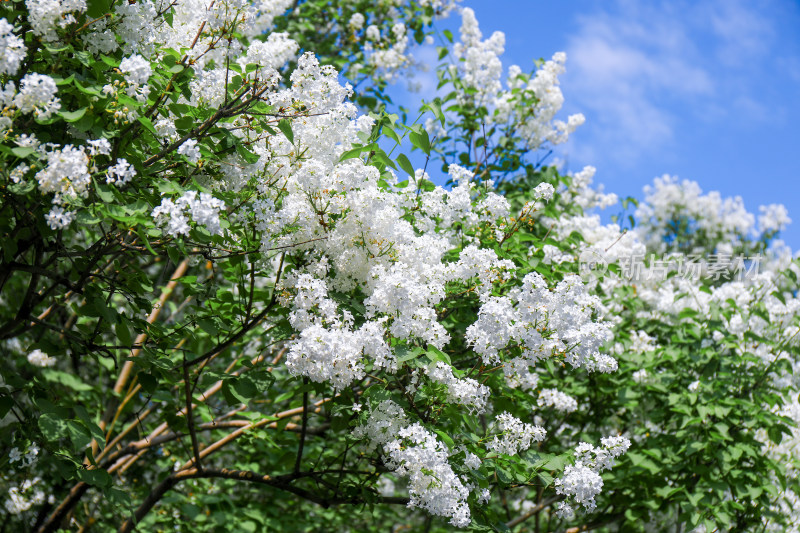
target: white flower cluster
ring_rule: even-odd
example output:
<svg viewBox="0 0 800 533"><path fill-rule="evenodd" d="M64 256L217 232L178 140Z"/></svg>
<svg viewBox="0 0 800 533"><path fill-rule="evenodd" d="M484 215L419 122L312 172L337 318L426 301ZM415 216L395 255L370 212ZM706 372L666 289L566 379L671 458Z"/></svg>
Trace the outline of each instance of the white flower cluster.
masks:
<svg viewBox="0 0 800 533"><path fill-rule="evenodd" d="M152 69L150 63L140 55L136 54L125 58L121 62L119 68L123 74L126 81L133 86L141 86L147 84L152 73Z"/></svg>
<svg viewBox="0 0 800 533"><path fill-rule="evenodd" d="M56 95L58 90L54 79L48 75L36 73L28 73L21 79L19 93L13 82L8 82L0 95L3 106L11 110L15 108L20 112L26 114L33 113L36 118L42 120L48 120L61 109L61 101ZM0 129L6 129L10 124L10 117L4 116L5 120L0 124Z"/></svg>
<svg viewBox="0 0 800 533"><path fill-rule="evenodd" d="M189 162L195 164L200 160L201 156L201 152L197 146L197 142L193 139L188 139L178 148L177 153L186 157Z"/></svg>
<svg viewBox="0 0 800 533"><path fill-rule="evenodd" d="M615 437L608 437L601 439L602 448L597 448L585 442L578 445L575 451L575 464L566 466L563 476L555 481L556 493L569 497L575 504L582 505L586 511L592 512L596 507L595 497L602 491L603 483L600 472L610 469L614 466L614 459L625 453L630 446L630 441L626 437L619 436ZM558 508L560 516L566 516L573 512L572 506L566 503Z"/></svg>
<svg viewBox="0 0 800 533"><path fill-rule="evenodd" d="M350 18L348 22L348 26L354 30L359 30L363 28L366 20L365 16L361 13L354 13Z"/></svg>
<svg viewBox="0 0 800 533"><path fill-rule="evenodd" d="M396 369L395 357L384 339L385 330L381 321L368 321L357 329L353 329L353 317L347 310L340 312L336 303L328 297L327 287L324 281L314 278L308 274L302 274L294 278L290 276L286 282L296 290L290 321L292 327L301 332L299 338L293 341L286 356L286 366L291 374L305 376L315 382L330 382L337 391L343 389L364 376L366 358L370 358L371 364L392 371Z"/></svg>
<svg viewBox="0 0 800 533"><path fill-rule="evenodd" d="M556 389L542 389L538 401L538 405L542 407L551 407L557 411L568 413L574 412L579 407L576 399Z"/></svg>
<svg viewBox="0 0 800 533"><path fill-rule="evenodd" d="M21 450L15 447L11 449L8 456L9 460L9 464L13 464L19 462L21 467L27 468L32 466L37 462L39 450L38 446L32 444L24 455Z"/></svg>
<svg viewBox="0 0 800 533"><path fill-rule="evenodd" d="M93 140L89 140L87 144L89 152L89 155L93 157L99 155L109 155L111 151L111 146L108 140L104 138Z"/></svg>
<svg viewBox="0 0 800 533"><path fill-rule="evenodd" d="M51 229L56 230L60 230L68 227L74 219L75 213L74 211L67 211L63 208L59 206L53 206L49 212L45 216L46 222Z"/></svg>
<svg viewBox="0 0 800 533"><path fill-rule="evenodd" d="M758 218L758 228L761 233L765 233L778 232L784 230L791 222L791 218L789 218L787 209L781 204L773 204L766 206L759 206L760 214Z"/></svg>
<svg viewBox="0 0 800 533"><path fill-rule="evenodd" d="M150 63L140 55L135 54L123 59L120 64L119 69L123 74L124 78L128 85L127 90L127 95L135 98L140 102L144 103L147 99L151 89L147 86L149 79L152 74L152 69Z"/></svg>
<svg viewBox="0 0 800 533"><path fill-rule="evenodd" d="M611 339L611 331L608 323L592 321L592 315L599 306L599 298L589 294L580 278L576 276L568 276L551 291L542 276L535 272L526 275L520 288L515 288L506 297L492 297L480 308L478 320L467 329L466 338L486 364L494 364L501 360L500 353L511 344L521 349L521 357L530 365L541 359L552 356L562 356L572 367L584 367L591 371L612 372L618 367L615 360L599 351L602 344Z"/></svg>
<svg viewBox="0 0 800 533"><path fill-rule="evenodd" d="M654 179L654 185L645 187L645 201L640 204L636 211L637 225L636 232L639 239L646 244L649 251L666 252L676 225L686 225L688 229L684 233L688 235L696 235L714 243L736 244L753 231L755 224L755 217L746 210L742 198L738 196L723 199L717 190L704 195L699 185L695 181L684 180L680 183L675 177L665 176ZM770 224L770 219L782 225L784 218L777 218L778 210L771 208L772 215L764 219L765 223ZM700 253L704 250L696 242L689 253Z"/></svg>
<svg viewBox="0 0 800 533"><path fill-rule="evenodd" d="M482 41L482 36L473 10L465 7L462 11L461 42L454 44L454 55L459 61L458 65L450 67L452 75L457 77L470 92L459 92L459 99L491 110L487 120L496 124L507 125L525 140L529 149L535 150L546 143L563 144L574 130L585 122L583 114L575 114L568 117L566 122L554 118L563 106L564 98L559 86L558 76L565 71L566 53L558 52L538 69L532 80L522 73L517 65L509 67L506 91L502 85L502 64L499 57L504 51L505 37L502 32L495 32L488 40Z"/></svg>
<svg viewBox="0 0 800 533"><path fill-rule="evenodd" d="M486 445L487 449L495 452L499 454L514 455L520 452L527 450L533 442L540 442L545 439L546 433L544 428L523 422L517 418L506 412L498 415L495 419L493 426L494 437Z"/></svg>
<svg viewBox="0 0 800 533"><path fill-rule="evenodd" d="M407 477L410 500L409 506L421 508L436 516L450 517L450 523L457 527L467 527L470 522L470 511L467 501L470 491L465 480L454 472L448 460L451 451L431 433L418 423L409 424L406 415L398 405L386 399L373 410L366 424L356 428L353 433L357 439L369 438L369 449L380 447L383 452L385 465L392 469L396 475Z"/></svg>
<svg viewBox="0 0 800 533"><path fill-rule="evenodd" d="M15 75L25 54L25 46L23 40L19 37L13 34L14 27L4 17L0 21L0 75L6 74L11 75Z"/></svg>
<svg viewBox="0 0 800 533"><path fill-rule="evenodd" d="M128 161L123 158L118 158L116 164L108 168L106 179L107 183L113 183L117 185L126 185L132 178L136 176L136 172L132 165Z"/></svg>
<svg viewBox="0 0 800 533"><path fill-rule="evenodd" d="M511 261L499 261L494 251L468 247L457 262L446 263L444 257L464 229L483 223L490 224L509 212L507 201L495 193L478 191L471 181L472 173L454 164L449 173L460 184L451 191L439 188L429 192L397 189L385 190L380 185L380 171L356 158L340 161L342 153L360 140L358 134L370 131L374 122L368 117L357 117L357 109L347 101L351 89L339 85L335 69L320 66L311 54L303 54L291 76L292 86L269 97L273 106L286 108L303 105L310 115L292 121L293 141L277 134L262 145L254 142L251 149L262 156L258 163L249 166L237 159L231 159L230 183L240 184L254 178L260 188L265 173L279 186L263 186L262 195L253 203L256 226L263 230L262 250L268 251L278 246L307 250L314 261L305 269L316 277L326 276L329 290L345 292L358 287L365 293L364 303L369 321L385 319L384 327L393 337L429 343L439 348L449 341L449 334L438 321L435 306L444 299L446 284L458 280L478 283L479 294L490 294L492 281L504 277L504 270L514 271ZM413 226L404 216L415 206L421 206Z"/></svg>
<svg viewBox="0 0 800 533"><path fill-rule="evenodd" d="M291 374L305 376L315 382L330 382L335 390L342 390L356 380L364 377L364 364L363 360L365 347L369 347L370 331L352 330L352 324L347 321L328 328L318 325L310 326L302 331L299 338L294 341L286 357L286 366Z"/></svg>
<svg viewBox="0 0 800 533"><path fill-rule="evenodd" d="M562 193L565 197L581 207L585 212L595 207L602 209L615 205L618 201L618 196L613 193L603 194L603 186L592 187L593 180L596 173L596 168L592 166L586 166L580 171L573 174L568 189Z"/></svg>
<svg viewBox="0 0 800 533"><path fill-rule="evenodd" d="M35 506L43 504L47 499L45 492L38 486L42 480L38 477L24 480L21 485L8 487L8 496L4 503L6 510L13 515L17 515L26 511Z"/></svg>
<svg viewBox="0 0 800 533"><path fill-rule="evenodd" d="M25 3L28 10L28 17L34 34L42 37L47 41L53 41L57 39L56 30L57 27L63 28L76 22L75 13L81 13L87 10L87 5L85 0L26 0Z"/></svg>
<svg viewBox="0 0 800 533"><path fill-rule="evenodd" d="M379 29L373 25L368 28L366 34L369 40L365 43L364 48L368 63L376 69L376 76L390 82L394 81L398 78L400 69L411 65L412 59L406 52L409 44L409 39L405 23L398 22L392 26L386 38L382 41Z"/></svg>
<svg viewBox="0 0 800 533"><path fill-rule="evenodd" d="M504 52L505 36L503 32L495 31L488 40L482 41L482 35L474 11L470 8L465 8L461 10L462 24L460 30L461 42L455 44L453 50L455 57L460 60L458 67L458 73L465 86L476 91L473 102L478 106L488 106L502 89L500 81L502 73L502 63L498 56ZM459 93L461 99L470 99L468 95Z"/></svg>
<svg viewBox="0 0 800 533"><path fill-rule="evenodd" d="M222 234L222 229L220 224L219 211L225 208L225 203L207 193L199 193L195 191L188 191L175 201L165 198L160 205L154 208L151 215L157 225L162 226L168 235L175 237L179 235L188 235L190 230L189 222L190 218L197 226L204 226L207 231L212 234Z"/></svg>
<svg viewBox="0 0 800 533"><path fill-rule="evenodd" d="M50 356L41 350L36 348L27 355L27 359L30 364L41 367L50 367L56 364L56 359Z"/></svg>
<svg viewBox="0 0 800 533"><path fill-rule="evenodd" d="M75 147L71 145L67 145L60 148L52 149L46 153L46 166L35 175L40 191L44 193L53 193L53 207L46 217L48 225L54 229L60 229L68 226L73 220L74 212L66 211L62 206L79 197L84 198L88 196L91 183L91 177L89 173L89 158L85 151L85 147Z"/></svg>
<svg viewBox="0 0 800 533"><path fill-rule="evenodd" d="M114 6L114 32L110 31L103 20L93 24L90 32L83 37L90 49L107 53L115 50L121 46L126 55L138 54L146 58L153 57L157 47L170 48L177 50L186 48L197 71L203 70L211 62L224 65L226 56L239 54L245 46L238 39L231 42L230 48L210 46L224 29L233 29L244 41L266 33L275 16L284 13L291 4L291 0L280 0L252 2L241 0L222 0L212 3L202 0L186 0L172 5L172 24L165 24L157 14L164 7L154 0L141 0L134 3L121 3ZM119 44L113 39L115 32L119 37ZM194 39L199 33L198 41L190 48Z"/></svg>
<svg viewBox="0 0 800 533"><path fill-rule="evenodd" d="M426 375L433 381L445 385L448 391L448 400L454 403L468 407L473 412L478 413L482 413L486 411L489 397L491 392L489 388L481 384L473 378L457 378L454 374L451 366L441 361L434 363L425 368Z"/></svg>
<svg viewBox="0 0 800 533"><path fill-rule="evenodd" d="M567 141L570 134L586 121L581 113L569 115L566 122L554 118L563 107L564 98L559 86L558 76L565 72L566 53L558 52L537 70L532 80L523 74L518 66L514 65L509 68L508 85L512 90L501 93L495 102L496 112L490 117L494 123L514 125L516 132L526 140L528 148L534 150L546 143L561 144ZM532 108L524 102L533 98L537 102Z"/></svg>

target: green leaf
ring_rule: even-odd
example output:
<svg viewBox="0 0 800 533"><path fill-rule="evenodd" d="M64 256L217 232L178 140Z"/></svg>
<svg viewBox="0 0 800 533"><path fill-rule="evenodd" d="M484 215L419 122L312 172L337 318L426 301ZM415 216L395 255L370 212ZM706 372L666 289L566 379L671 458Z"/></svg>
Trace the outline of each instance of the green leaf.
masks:
<svg viewBox="0 0 800 533"><path fill-rule="evenodd" d="M56 441L64 436L66 429L66 425L65 421L54 413L43 413L38 419L38 425L44 437L49 441Z"/></svg>
<svg viewBox="0 0 800 533"><path fill-rule="evenodd" d="M50 369L46 369L42 371L43 377L48 381L60 384L79 392L83 392L92 390L91 386L83 382L76 376L72 374L58 370Z"/></svg>
<svg viewBox="0 0 800 533"><path fill-rule="evenodd" d="M430 140L427 132L422 128L419 133L412 131L409 134L409 139L413 145L423 151L426 155L430 155Z"/></svg>
<svg viewBox="0 0 800 533"><path fill-rule="evenodd" d="M35 149L31 147L15 147L11 148L11 152L16 156L23 159L34 153L35 153Z"/></svg>
<svg viewBox="0 0 800 533"><path fill-rule="evenodd" d="M156 130L152 122L149 118L140 116L139 118L138 116L138 121L149 131L155 136L157 137L158 135Z"/></svg>
<svg viewBox="0 0 800 533"><path fill-rule="evenodd" d="M85 114L88 108L84 107L74 111L61 111L57 114L62 117L66 122L76 122L80 120Z"/></svg>
<svg viewBox="0 0 800 533"><path fill-rule="evenodd" d="M561 472L569 461L567 456L562 455L553 457L543 464L541 468L548 471L555 472Z"/></svg>
<svg viewBox="0 0 800 533"><path fill-rule="evenodd" d="M438 361L443 362L449 365L452 363L449 356L434 346L429 346L427 350L426 354L431 361L434 362Z"/></svg>
<svg viewBox="0 0 800 533"><path fill-rule="evenodd" d="M0 419L3 419L13 406L14 402L11 396L6 395L4 396L0 396Z"/></svg>
<svg viewBox="0 0 800 533"><path fill-rule="evenodd" d="M373 153L373 159L378 162L384 165L392 168L396 170L397 168L394 162L381 150L378 150Z"/></svg>
<svg viewBox="0 0 800 533"><path fill-rule="evenodd" d="M115 331L118 339L122 345L128 346L132 345L132 339L131 334L127 326L124 321L124 318L120 318L120 319L115 326Z"/></svg>
<svg viewBox="0 0 800 533"><path fill-rule="evenodd" d="M437 101L426 103L424 107L430 110L440 122L444 128L445 122L445 117L440 105L441 104Z"/></svg>
<svg viewBox="0 0 800 533"><path fill-rule="evenodd" d="M85 448L92 442L92 436L88 429L81 423L75 420L65 420L66 432L73 444L74 448L77 453L82 453Z"/></svg>
<svg viewBox="0 0 800 533"><path fill-rule="evenodd" d="M233 387L238 394L243 398L245 398L248 400L254 397L258 394L258 390L254 383L250 380L248 376L242 376L235 380L233 384Z"/></svg>
<svg viewBox="0 0 800 533"><path fill-rule="evenodd" d="M100 57L101 61L105 63L107 65L114 68L118 67L121 61L111 57L101 53Z"/></svg>
<svg viewBox="0 0 800 533"><path fill-rule="evenodd" d="M240 378L232 380L227 380L223 382L222 390L225 397L229 404L233 405L244 404L248 404L251 399L259 392L251 380Z"/></svg>
<svg viewBox="0 0 800 533"><path fill-rule="evenodd" d="M111 486L113 479L104 469L90 469L78 468L77 475L78 479L90 485L105 489Z"/></svg>
<svg viewBox="0 0 800 533"><path fill-rule="evenodd" d="M198 318L196 321L198 325L204 331L210 335L215 336L219 333L216 323L213 319L209 318Z"/></svg>
<svg viewBox="0 0 800 533"><path fill-rule="evenodd" d="M415 178L415 172L413 167L406 155L401 153L398 156L396 160L401 169L405 171L410 177Z"/></svg>
<svg viewBox="0 0 800 533"><path fill-rule="evenodd" d="M140 372L137 376L137 380L141 385L143 390L147 393L152 394L156 389L158 385L158 381L154 375L144 372Z"/></svg>
<svg viewBox="0 0 800 533"><path fill-rule="evenodd" d="M86 12L88 16L94 19L98 18L102 16L110 11L111 5L113 0L88 0Z"/></svg>
<svg viewBox="0 0 800 533"><path fill-rule="evenodd" d="M441 439L448 447L448 448L452 449L455 447L455 443L451 436L449 435L445 432L441 430L435 430L436 433Z"/></svg>
<svg viewBox="0 0 800 533"><path fill-rule="evenodd" d="M340 158L340 161L345 161L345 160L358 157L361 153L365 151L369 151L373 150L377 148L377 144L373 143L367 145L355 148L344 152Z"/></svg>
<svg viewBox="0 0 800 533"><path fill-rule="evenodd" d="M294 138L292 129L290 121L286 120L287 119L283 119L278 122L278 126L280 130L293 145L294 142Z"/></svg>
<svg viewBox="0 0 800 533"><path fill-rule="evenodd" d="M416 358L423 353L421 349L417 347L411 348L411 349L405 346L396 346L394 350L397 362L402 363Z"/></svg>
<svg viewBox="0 0 800 533"><path fill-rule="evenodd" d="M392 128L388 126L384 126L381 131L388 137L395 141L396 144L401 144L401 140L397 134Z"/></svg>

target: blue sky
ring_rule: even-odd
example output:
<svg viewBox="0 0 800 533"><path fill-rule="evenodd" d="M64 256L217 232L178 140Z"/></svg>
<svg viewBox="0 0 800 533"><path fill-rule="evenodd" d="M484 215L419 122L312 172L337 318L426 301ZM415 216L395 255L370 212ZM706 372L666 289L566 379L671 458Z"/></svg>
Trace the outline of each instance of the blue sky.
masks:
<svg viewBox="0 0 800 533"><path fill-rule="evenodd" d="M794 250L800 249L800 2L790 0L746 1L731 0L650 2L582 0L555 2L496 0L463 0L463 5L474 8L485 38L498 29L506 34L506 53L501 57L505 68L514 63L529 71L535 58L550 58L555 51L567 52L567 72L560 83L565 97L564 115L581 111L588 120L559 151L567 170L576 171L589 164L597 168L595 182L620 195L642 197L642 188L657 176L668 174L697 181L705 191L718 190L725 196L742 196L748 209L757 214L759 204L784 203L794 221L782 237ZM456 14L438 26L450 28L457 37L461 18Z"/></svg>

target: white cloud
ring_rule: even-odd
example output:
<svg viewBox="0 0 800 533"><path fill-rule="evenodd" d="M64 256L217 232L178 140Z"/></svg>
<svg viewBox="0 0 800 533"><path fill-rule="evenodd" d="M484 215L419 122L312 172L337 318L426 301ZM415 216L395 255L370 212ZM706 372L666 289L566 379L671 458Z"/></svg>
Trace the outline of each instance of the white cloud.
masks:
<svg viewBox="0 0 800 533"><path fill-rule="evenodd" d="M774 38L774 33L770 21L765 18L760 11L761 5L757 6L751 2L746 4L739 1L729 0L702 6L701 10L706 12L705 17L710 22L709 26L717 38L716 56L727 65L740 65L761 55L768 51Z"/></svg>
<svg viewBox="0 0 800 533"><path fill-rule="evenodd" d="M746 113L756 120L763 120L766 111L752 82L752 63L769 51L770 21L760 14L757 6L730 0L650 4L621 0L606 10L578 18L578 31L569 39L567 72L562 85L572 110L586 111L588 122L573 149L579 159L589 155L589 144L594 155L601 154L616 165L630 168L656 151L670 149L676 136L676 128L692 121L715 121L732 113Z"/></svg>

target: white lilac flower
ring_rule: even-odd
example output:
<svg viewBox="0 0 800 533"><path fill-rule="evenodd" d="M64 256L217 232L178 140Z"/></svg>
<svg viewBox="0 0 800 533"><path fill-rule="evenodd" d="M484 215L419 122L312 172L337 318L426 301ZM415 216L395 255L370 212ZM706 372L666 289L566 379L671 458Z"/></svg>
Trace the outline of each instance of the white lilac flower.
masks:
<svg viewBox="0 0 800 533"><path fill-rule="evenodd" d="M575 399L564 393L555 389L542 389L538 401L538 406L551 407L557 411L568 413L575 411L578 406L577 402Z"/></svg>
<svg viewBox="0 0 800 533"><path fill-rule="evenodd" d="M178 148L177 153L180 155L184 155L190 163L197 163L201 157L201 154L196 141L192 139L188 139Z"/></svg>
<svg viewBox="0 0 800 533"><path fill-rule="evenodd" d="M105 155L109 155L111 151L111 146L108 140L103 138L95 140L88 140L89 152L90 156Z"/></svg>
<svg viewBox="0 0 800 533"><path fill-rule="evenodd" d="M510 414L504 412L497 416L493 425L493 431L495 435L492 440L487 443L486 448L499 454L514 455L530 448L533 442L542 442L547 434L544 428L523 422Z"/></svg>
<svg viewBox="0 0 800 533"><path fill-rule="evenodd" d="M13 463L19 461L21 461L23 456L22 452L20 450L16 448L12 448L10 452L9 453L9 463Z"/></svg>
<svg viewBox="0 0 800 533"><path fill-rule="evenodd" d="M211 234L219 234L223 231L220 224L219 211L225 207L225 203L205 192L198 195L197 191L188 191L175 201L165 198L160 205L153 209L151 215L157 225L163 227L166 233L174 237L181 235L188 235L190 230L189 221L193 220L198 226L204 226Z"/></svg>
<svg viewBox="0 0 800 533"><path fill-rule="evenodd" d="M760 215L758 218L758 225L761 233L766 233L782 231L792 222L784 205L780 204L771 204L771 205L759 207Z"/></svg>
<svg viewBox="0 0 800 533"><path fill-rule="evenodd" d="M28 165L23 163L14 168L10 173L10 177L13 182L18 183L22 182L25 178L25 174L32 168Z"/></svg>
<svg viewBox="0 0 800 533"><path fill-rule="evenodd" d="M567 502L561 501L556 504L556 515L560 518L564 519L568 519L572 517L574 513L573 509Z"/></svg>
<svg viewBox="0 0 800 533"><path fill-rule="evenodd" d="M153 125L157 133L162 139L162 141L175 141L178 137L176 127L173 120L168 118L161 118Z"/></svg>
<svg viewBox="0 0 800 533"><path fill-rule="evenodd" d="M75 213L74 211L67 211L59 206L53 206L45 217L49 227L54 230L59 230L68 227L73 221Z"/></svg>
<svg viewBox="0 0 800 533"><path fill-rule="evenodd" d="M36 486L42 481L39 477L24 480L19 486L11 486L8 490L8 496L4 503L6 510L13 515L18 515L36 506L43 504L46 500L46 493Z"/></svg>
<svg viewBox="0 0 800 533"><path fill-rule="evenodd" d="M482 356L486 364L493 364L500 360L500 352L512 343L523 348L523 357L532 364L541 359L557 355L574 367L584 367L590 371L609 372L617 369L616 361L606 354L600 354L600 347L611 338L610 324L603 322L595 322L591 316L601 303L596 296L589 294L579 276L567 276L551 291L542 276L534 272L525 276L522 287L511 291L508 296L491 298L480 308L478 320L467 328L466 336L475 351Z"/></svg>
<svg viewBox="0 0 800 533"><path fill-rule="evenodd" d="M361 13L354 13L349 20L348 24L352 29L356 30L360 30L364 26L365 20L365 16Z"/></svg>
<svg viewBox="0 0 800 533"><path fill-rule="evenodd" d="M35 366L44 367L50 367L56 365L56 359L50 356L41 350L39 349L35 349L28 354L27 359L29 363Z"/></svg>
<svg viewBox="0 0 800 533"><path fill-rule="evenodd" d="M43 74L35 73L29 73L22 78L19 91L13 99L13 105L23 113L34 113L37 118L44 120L48 119L56 112L60 110L61 106L60 100L55 96L57 92L57 86L52 77Z"/></svg>
<svg viewBox="0 0 800 533"><path fill-rule="evenodd" d="M118 158L117 163L108 169L106 179L107 183L113 183L119 185L123 185L129 182L136 174L136 172L132 165L122 158Z"/></svg>
<svg viewBox="0 0 800 533"><path fill-rule="evenodd" d="M449 462L450 450L430 432L419 423L409 424L406 415L398 405L386 399L372 411L366 424L356 428L353 433L356 438L368 440L368 449L380 448L384 455L384 462L396 475L407 478L410 501L409 506L421 508L436 516L449 517L451 524L457 527L467 527L470 522L470 511L467 501L470 492L463 479L454 472Z"/></svg>
<svg viewBox="0 0 800 533"><path fill-rule="evenodd" d="M139 55L133 55L123 59L120 64L119 69L123 74L126 81L130 84L136 86L142 86L147 84L152 73L151 63Z"/></svg>
<svg viewBox="0 0 800 533"><path fill-rule="evenodd" d="M600 472L614 467L614 460L626 452L630 446L630 440L623 436L613 436L601 439L601 447L596 447L583 441L575 449L575 464L566 466L562 477L555 481L556 490L557 494L565 495L575 503L583 506L586 511L591 512L596 508L595 498L602 490L603 482ZM562 512L566 514L572 511L571 507L567 503Z"/></svg>
<svg viewBox="0 0 800 533"><path fill-rule="evenodd" d="M14 27L3 17L0 21L0 75L4 74L15 75L25 54L25 46L23 40L19 37L13 34Z"/></svg>
<svg viewBox="0 0 800 533"><path fill-rule="evenodd" d="M35 175L42 193L55 193L54 203L61 203L67 199L87 196L91 182L91 178L88 171L88 158L84 151L71 145L67 145L59 149L53 150L47 153L46 166Z"/></svg>
<svg viewBox="0 0 800 533"><path fill-rule="evenodd" d="M369 25L366 30L366 39L373 41L379 41L381 37L380 36L380 31L378 27L374 25Z"/></svg>
<svg viewBox="0 0 800 533"><path fill-rule="evenodd" d="M603 481L600 475L592 469L585 466L579 462L574 465L566 465L563 476L555 481L556 491L559 494L571 497L576 503L582 505L589 513L596 508L595 497L602 491Z"/></svg>
<svg viewBox="0 0 800 533"><path fill-rule="evenodd" d="M54 41L57 37L56 31L57 27L63 28L76 22L75 12L84 12L87 8L86 0L26 0L25 2L28 12L28 17L34 34L43 37L47 41Z"/></svg>
<svg viewBox="0 0 800 533"><path fill-rule="evenodd" d="M445 385L447 389L448 400L454 403L466 406L472 411L476 413L481 413L486 410L488 399L490 395L490 389L471 378L458 378L453 374L452 366L440 361L428 366L425 370L427 376L433 381Z"/></svg>
<svg viewBox="0 0 800 533"><path fill-rule="evenodd" d="M554 192L554 188L551 184L547 183L541 183L535 187L534 192L534 197L541 200L548 201L552 199Z"/></svg>

